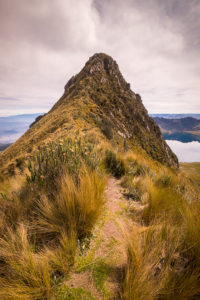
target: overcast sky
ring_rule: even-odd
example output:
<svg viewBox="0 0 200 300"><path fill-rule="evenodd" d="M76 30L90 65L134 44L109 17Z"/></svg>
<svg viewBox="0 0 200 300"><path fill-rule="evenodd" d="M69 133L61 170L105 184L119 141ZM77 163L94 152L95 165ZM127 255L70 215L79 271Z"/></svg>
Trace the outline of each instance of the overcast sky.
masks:
<svg viewBox="0 0 200 300"><path fill-rule="evenodd" d="M90 56L97 52L103 52L109 54L116 60L123 75L130 84L133 91L141 94L144 104L150 113L200 113L200 0L81 0L0 0L0 115L7 115L48 111L63 93L64 86L71 76L78 73Z"/></svg>

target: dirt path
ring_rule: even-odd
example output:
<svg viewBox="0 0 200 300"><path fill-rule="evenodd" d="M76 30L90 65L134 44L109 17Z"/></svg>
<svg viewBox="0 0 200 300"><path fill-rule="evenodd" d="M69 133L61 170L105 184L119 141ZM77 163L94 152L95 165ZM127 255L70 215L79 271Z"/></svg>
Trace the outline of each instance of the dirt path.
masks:
<svg viewBox="0 0 200 300"><path fill-rule="evenodd" d="M91 242L89 253L88 251L88 257L94 251L91 263L88 264L89 268L83 268L84 271L79 273L73 273L71 276L71 280L67 283L72 287L80 287L90 291L95 298L100 300L105 299L121 299L121 283L123 279L124 269L126 262L126 247L124 237L125 232L130 231L133 227L137 228L141 226L129 218L127 214L129 203L123 195L123 190L120 185L120 181L112 177L108 179L105 194L107 201L102 225L97 230L97 236L99 237ZM96 269L99 263L103 264L104 268L108 270L105 275L100 269L99 280L106 276L105 285L98 289L98 284L95 284L95 275ZM138 202L134 204L136 209L141 209L142 206ZM134 205L133 200L131 205Z"/></svg>

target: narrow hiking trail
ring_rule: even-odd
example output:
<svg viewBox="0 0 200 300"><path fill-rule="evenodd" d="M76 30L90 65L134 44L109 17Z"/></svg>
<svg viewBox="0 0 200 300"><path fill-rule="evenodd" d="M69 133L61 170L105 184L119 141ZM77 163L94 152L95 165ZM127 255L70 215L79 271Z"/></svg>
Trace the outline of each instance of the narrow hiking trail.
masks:
<svg viewBox="0 0 200 300"><path fill-rule="evenodd" d="M94 239L90 242L90 246L85 256L81 256L76 262L74 272L70 276L70 280L66 282L69 287L74 288L82 288L85 290L89 291L94 298L99 300L104 299L122 299L122 282L127 258L126 253L126 245L124 237L127 232L131 232L143 230L143 227L138 223L133 221L128 214L130 203L132 208L139 210L143 209L143 205L138 202L132 201L128 201L123 194L123 189L120 185L120 180L110 177L107 181L105 192L106 203L104 213L94 231Z"/></svg>

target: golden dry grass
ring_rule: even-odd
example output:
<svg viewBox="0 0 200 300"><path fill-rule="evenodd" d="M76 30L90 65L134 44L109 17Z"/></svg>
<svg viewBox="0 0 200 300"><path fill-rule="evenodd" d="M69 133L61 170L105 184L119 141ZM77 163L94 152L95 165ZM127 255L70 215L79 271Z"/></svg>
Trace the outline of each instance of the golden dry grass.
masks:
<svg viewBox="0 0 200 300"><path fill-rule="evenodd" d="M140 224L145 224L147 229L138 234L136 231L126 233L127 255L127 261L124 284L124 300L132 299L135 300L146 299L150 300L157 299L196 299L200 294L200 262L199 258L200 240L200 223L199 219L200 211L200 204L198 194L192 183L180 172L175 173L171 169L154 167L152 162L150 162L150 168L151 172L148 171L138 177L143 183L142 188L134 180L132 184L137 186L141 191L141 202L142 198L142 193L148 193L146 200L146 204L138 215L134 210L131 210L132 218ZM144 164L144 159L139 159L139 164ZM147 159L146 164L146 170L148 170L149 162Z"/></svg>
<svg viewBox="0 0 200 300"><path fill-rule="evenodd" d="M8 198L1 198L2 212L0 236L0 299L56 299L56 295L59 281L67 276L74 262L74 258L78 247L84 242L84 238L88 237L101 213L105 202L104 195L105 179L94 171L87 170L84 166L80 173L79 181L75 183L74 179L67 174L62 178L58 185L59 192L52 198L47 195L49 194L37 196L36 190L28 197L28 191L27 187L21 196L15 195L10 203Z"/></svg>

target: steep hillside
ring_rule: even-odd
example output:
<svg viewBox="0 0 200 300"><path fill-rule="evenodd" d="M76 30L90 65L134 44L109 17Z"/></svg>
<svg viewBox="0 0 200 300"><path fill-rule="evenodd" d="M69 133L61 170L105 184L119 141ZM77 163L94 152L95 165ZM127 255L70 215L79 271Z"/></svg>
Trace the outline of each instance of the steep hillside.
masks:
<svg viewBox="0 0 200 300"><path fill-rule="evenodd" d="M2 153L0 155L0 167L2 168L10 163L18 157L23 156L34 151L40 145L48 141L67 136L73 135L90 135L94 134L101 139L106 139L111 141L111 143L119 147L126 144L126 147L142 149L153 158L167 165L177 167L178 161L175 155L163 139L159 128L153 120L148 114L142 103L141 97L130 89L130 84L127 83L120 72L117 64L110 56L103 54L94 54L88 61L80 73L72 77L65 86L65 90L63 95L50 111L36 122L31 127L21 138Z"/></svg>

